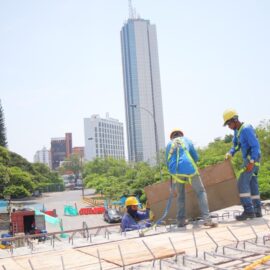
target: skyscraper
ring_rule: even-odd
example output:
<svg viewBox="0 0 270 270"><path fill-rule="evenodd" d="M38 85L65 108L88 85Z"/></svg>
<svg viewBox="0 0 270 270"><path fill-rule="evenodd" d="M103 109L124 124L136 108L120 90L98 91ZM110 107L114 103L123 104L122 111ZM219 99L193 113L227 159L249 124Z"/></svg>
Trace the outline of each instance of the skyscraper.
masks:
<svg viewBox="0 0 270 270"><path fill-rule="evenodd" d="M145 161L154 164L156 160L159 150L164 148L165 144L164 135L164 129L163 112L161 90L158 52L157 43L156 26L149 23L151 21L133 17L135 16L130 12L131 16L122 28L121 33L122 58L125 101L126 124L127 132L128 157L130 161Z"/></svg>

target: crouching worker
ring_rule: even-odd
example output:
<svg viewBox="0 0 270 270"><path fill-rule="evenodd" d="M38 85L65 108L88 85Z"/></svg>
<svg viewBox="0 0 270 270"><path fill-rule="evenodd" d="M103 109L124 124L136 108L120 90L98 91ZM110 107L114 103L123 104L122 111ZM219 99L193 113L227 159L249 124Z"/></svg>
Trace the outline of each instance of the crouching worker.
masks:
<svg viewBox="0 0 270 270"><path fill-rule="evenodd" d="M150 209L147 202L146 205L146 210L144 211L138 211L138 201L135 197L131 196L133 197L128 197L125 202L126 210L126 212L123 217L121 223L121 228L123 232L126 231L142 229L146 227L150 227L151 225L150 221L148 220L150 211Z"/></svg>

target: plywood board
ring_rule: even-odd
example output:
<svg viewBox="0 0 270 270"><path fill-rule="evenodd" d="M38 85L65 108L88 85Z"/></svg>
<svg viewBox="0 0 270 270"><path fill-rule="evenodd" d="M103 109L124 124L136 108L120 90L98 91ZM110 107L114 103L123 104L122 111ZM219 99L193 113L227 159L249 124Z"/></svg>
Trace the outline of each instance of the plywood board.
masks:
<svg viewBox="0 0 270 270"><path fill-rule="evenodd" d="M97 248L99 250L100 258L105 261L119 266L125 266L145 262L151 261L154 259L160 259L172 257L178 254L183 254L185 250L181 249L174 250L168 239L162 241L161 237L158 241L148 241L144 240L147 246L147 248L143 242L143 239L139 238L140 239L131 239L118 242L107 243L98 247L85 247L77 249L82 252L89 255L96 256L97 252ZM154 240L152 237L150 240ZM150 253L149 248L151 251Z"/></svg>
<svg viewBox="0 0 270 270"><path fill-rule="evenodd" d="M208 198L209 208L211 212L232 206L240 203L237 187L237 181L231 162L227 160L218 164L209 166L206 168L200 170L200 174L206 190ZM170 195L171 185L171 181L167 180L166 182L159 183L146 187L145 191L147 198L156 220L162 216L166 207L168 199ZM187 218L195 218L200 216L200 212L196 195L190 185L186 185L186 212ZM171 206L165 220L176 219L177 203L177 194L175 188L173 191L173 198Z"/></svg>

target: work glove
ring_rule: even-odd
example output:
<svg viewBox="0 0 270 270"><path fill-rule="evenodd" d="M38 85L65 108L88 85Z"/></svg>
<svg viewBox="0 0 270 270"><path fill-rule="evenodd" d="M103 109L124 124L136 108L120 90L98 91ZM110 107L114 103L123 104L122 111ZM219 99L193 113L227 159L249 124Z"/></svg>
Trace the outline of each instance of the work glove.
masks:
<svg viewBox="0 0 270 270"><path fill-rule="evenodd" d="M254 162L249 162L246 166L246 172L251 172L253 170L254 166Z"/></svg>
<svg viewBox="0 0 270 270"><path fill-rule="evenodd" d="M232 155L228 152L227 154L226 152L225 159L226 160L233 158L232 157Z"/></svg>

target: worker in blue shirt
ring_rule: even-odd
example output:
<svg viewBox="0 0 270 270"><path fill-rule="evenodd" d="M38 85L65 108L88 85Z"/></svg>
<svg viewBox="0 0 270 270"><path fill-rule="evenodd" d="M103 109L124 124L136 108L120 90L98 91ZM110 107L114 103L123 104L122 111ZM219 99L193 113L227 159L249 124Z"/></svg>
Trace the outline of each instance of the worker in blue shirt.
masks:
<svg viewBox="0 0 270 270"><path fill-rule="evenodd" d="M233 146L226 155L226 159L233 157L235 153L241 149L242 154L243 162L241 173L238 180L238 189L241 203L245 211L240 215L235 218L240 221L256 217L262 217L261 203L259 190L258 183L258 178L259 164L261 156L260 145L254 129L250 124L245 124L239 121L237 112L233 109L227 109L223 114L224 126L228 125L227 126L234 131Z"/></svg>
<svg viewBox="0 0 270 270"><path fill-rule="evenodd" d="M121 223L121 227L122 231L126 231L142 229L146 227L150 227L151 225L150 221L146 219L150 218L149 217L150 209L147 202L146 207L146 211L140 211L138 210L138 206L139 204L137 199L133 196L126 198L125 204L126 208L126 212L123 217Z"/></svg>
<svg viewBox="0 0 270 270"><path fill-rule="evenodd" d="M189 223L186 219L185 202L185 185L190 184L195 192L197 197L201 213L202 218L204 221L204 226L215 227L219 225L212 220L209 210L207 195L202 181L196 164L199 158L197 153L192 142L186 137L181 129L177 128L171 131L170 137L170 141L167 145L166 150L166 158L167 166L168 170L172 177L176 182L176 187L178 192L177 203L177 215L176 215L178 227L184 227Z"/></svg>

